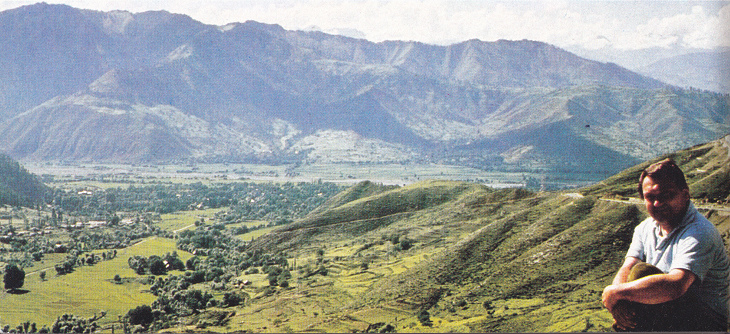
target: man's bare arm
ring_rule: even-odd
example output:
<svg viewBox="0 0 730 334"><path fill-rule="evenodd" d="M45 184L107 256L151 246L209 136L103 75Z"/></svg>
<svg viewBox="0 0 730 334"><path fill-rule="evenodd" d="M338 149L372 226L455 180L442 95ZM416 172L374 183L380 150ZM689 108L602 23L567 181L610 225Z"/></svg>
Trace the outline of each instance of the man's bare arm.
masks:
<svg viewBox="0 0 730 334"><path fill-rule="evenodd" d="M674 269L666 274L651 275L631 282L616 284L610 286L604 289L603 298L603 303L610 312L619 300L624 300L642 303L643 304L657 304L673 300L683 295L689 288L696 278L692 272L682 269Z"/></svg>
<svg viewBox="0 0 730 334"><path fill-rule="evenodd" d="M623 264L617 273L612 283L614 285L625 283L628 281L628 277L630 273L633 266L640 262L640 260L636 258L628 256L625 260Z"/></svg>

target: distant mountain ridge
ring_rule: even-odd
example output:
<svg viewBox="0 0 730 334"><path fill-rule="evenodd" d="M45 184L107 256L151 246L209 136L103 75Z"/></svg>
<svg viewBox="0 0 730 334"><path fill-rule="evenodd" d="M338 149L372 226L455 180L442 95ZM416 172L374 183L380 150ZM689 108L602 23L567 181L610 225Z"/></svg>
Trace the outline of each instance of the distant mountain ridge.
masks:
<svg viewBox="0 0 730 334"><path fill-rule="evenodd" d="M653 155L714 139L730 131L728 97L717 94L689 93L617 66L588 60L548 44L530 41L467 41L446 47L399 41L376 43L318 32L288 31L278 26L248 21L220 27L201 24L186 16L162 12L130 13L79 10L63 5L36 4L0 13L0 83L0 101L5 122L0 125L0 148L17 159L156 162L174 161L333 162L405 162L414 161L460 163L488 169L496 164L585 170L608 165L614 172ZM651 121L665 126L646 129L637 123ZM557 130L561 141L529 140L540 136L550 139ZM564 155L560 146L567 144L572 155Z"/></svg>
<svg viewBox="0 0 730 334"><path fill-rule="evenodd" d="M730 49L726 49L710 52L697 52L679 56L663 59L640 68L638 72L650 75L663 81L681 87L691 87L730 94Z"/></svg>
<svg viewBox="0 0 730 334"><path fill-rule="evenodd" d="M730 95L730 47L721 47L712 49L686 48L670 48L656 47L634 50L618 50L614 48L606 48L594 50L588 50L577 47L569 50L583 57L603 61L617 63L624 67L674 86L685 88L692 87L696 89L707 90Z"/></svg>

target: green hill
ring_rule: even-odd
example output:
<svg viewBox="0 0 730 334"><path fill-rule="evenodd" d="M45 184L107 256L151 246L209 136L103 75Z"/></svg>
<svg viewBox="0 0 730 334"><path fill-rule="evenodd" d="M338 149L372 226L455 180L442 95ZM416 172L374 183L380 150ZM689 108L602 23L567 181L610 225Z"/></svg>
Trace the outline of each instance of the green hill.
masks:
<svg viewBox="0 0 730 334"><path fill-rule="evenodd" d="M41 203L48 189L36 176L30 173L16 161L4 154L0 154L0 205L24 206L31 207L38 203Z"/></svg>
<svg viewBox="0 0 730 334"><path fill-rule="evenodd" d="M637 192L636 184L640 175L641 171L653 163L670 157L675 160L685 173L692 197L705 202L727 202L730 198L730 147L730 134L720 139L705 144L697 145L687 149L667 154L662 156L632 167L605 180L595 185L582 189L580 193L587 194L609 196L635 197Z"/></svg>
<svg viewBox="0 0 730 334"><path fill-rule="evenodd" d="M326 303L331 306L316 329L330 331L357 330L383 323L391 324L399 332L417 331L542 332L608 331L613 320L600 303L601 290L609 284L624 258L634 227L646 216L640 203L626 197L634 197L639 174L652 160L630 168L594 186L563 193L535 193L520 189L493 189L480 185L460 182L428 181L397 188L387 188L368 183L361 183L344 192L308 217L259 238L250 245L250 250L277 250L286 252L300 269L314 263L313 254L319 249L318 265L328 269L329 276L298 285L297 293L286 294L287 298L311 305ZM694 200L727 239L730 235L730 223L726 203L728 196L729 136L719 140L670 154L687 174ZM307 301L295 297L307 295Z"/></svg>
<svg viewBox="0 0 730 334"><path fill-rule="evenodd" d="M600 304L600 293L610 280L621 263L635 225L644 217L635 206L606 202L590 197L579 199L553 194L536 196L522 202L522 207L501 218L494 215L486 215L480 219L483 226L444 251L432 261L424 262L409 272L385 280L373 289L370 295L373 301L402 300L442 317L447 317L454 313L451 306L465 303L475 308L477 313L488 314L489 308L509 300L531 304L498 316L485 318L468 326L471 331L562 331L605 330L609 324ZM557 305L581 311L569 317L579 316L586 321L574 326L556 326L560 319L550 311Z"/></svg>
<svg viewBox="0 0 730 334"><path fill-rule="evenodd" d="M429 212L440 212L444 204L475 191L488 191L486 187L458 182L436 181L428 181L401 188L379 186L367 181L365 181L334 197L324 205L327 209L319 209L301 220L254 240L250 249L283 250L311 245L315 242L322 243L347 240L372 232L378 234L398 228L389 226L407 221L410 217L420 221L422 215Z"/></svg>

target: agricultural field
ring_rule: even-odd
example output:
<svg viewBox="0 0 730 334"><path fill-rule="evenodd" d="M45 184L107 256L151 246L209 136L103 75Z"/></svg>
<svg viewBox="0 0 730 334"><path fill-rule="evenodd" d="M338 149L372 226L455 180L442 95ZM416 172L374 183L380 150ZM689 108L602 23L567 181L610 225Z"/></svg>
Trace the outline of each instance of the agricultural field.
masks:
<svg viewBox="0 0 730 334"><path fill-rule="evenodd" d="M216 208L212 209L189 211L180 211L161 215L161 222L157 225L163 229L174 232L178 232L185 229L194 228L196 222L204 221L214 217L215 213L221 212L225 208Z"/></svg>
<svg viewBox="0 0 730 334"><path fill-rule="evenodd" d="M84 317L89 317L106 311L106 316L98 322L105 329L109 323L118 321L118 317L126 314L129 309L154 301L154 296L148 292L148 285L140 283L147 277L140 277L127 265L127 259L133 255L146 256L176 251L184 260L192 256L176 249L174 241L166 238L150 237L124 249L120 249L114 259L100 262L92 266L83 266L66 275L56 275L55 270L41 266L29 268L21 293L16 294L4 292L0 297L0 302L3 306L0 316L0 322L13 325L28 321L37 323L39 328L43 325L51 325L61 314L70 313ZM60 256L45 258L44 262L51 263L62 260ZM114 275L119 275L124 283L118 284L113 281ZM47 271L45 280L40 278L40 271Z"/></svg>

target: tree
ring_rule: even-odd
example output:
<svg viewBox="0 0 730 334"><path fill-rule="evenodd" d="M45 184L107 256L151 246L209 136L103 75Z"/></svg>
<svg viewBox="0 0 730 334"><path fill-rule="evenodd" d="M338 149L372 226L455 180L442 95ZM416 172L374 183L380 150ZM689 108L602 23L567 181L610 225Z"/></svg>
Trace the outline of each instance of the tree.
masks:
<svg viewBox="0 0 730 334"><path fill-rule="evenodd" d="M433 324L430 318L430 315L428 311L424 309L417 315L418 320L420 321L423 326L429 326L429 328Z"/></svg>
<svg viewBox="0 0 730 334"><path fill-rule="evenodd" d="M240 305L243 302L243 298L235 292L231 293L232 292L227 292L224 294L223 301L223 305L227 306L228 307Z"/></svg>
<svg viewBox="0 0 730 334"><path fill-rule="evenodd" d="M200 262L199 258L197 256L193 256L195 257L192 257L186 261L186 268L189 270L196 270L196 267Z"/></svg>
<svg viewBox="0 0 730 334"><path fill-rule="evenodd" d="M149 259L149 269L151 274L156 275L162 275L166 273L166 266L162 259L160 257L152 255Z"/></svg>
<svg viewBox="0 0 730 334"><path fill-rule="evenodd" d="M142 305L129 310L127 315L129 319L130 324L136 325L140 324L141 325L146 325L150 323L154 320L154 315L153 315L151 307L147 305Z"/></svg>
<svg viewBox="0 0 730 334"><path fill-rule="evenodd" d="M15 290L20 288L23 286L25 277L25 272L16 265L12 264L8 264L5 269L4 282L5 289L11 290Z"/></svg>

